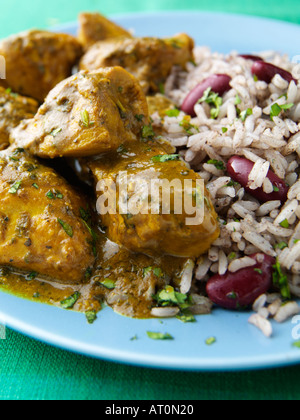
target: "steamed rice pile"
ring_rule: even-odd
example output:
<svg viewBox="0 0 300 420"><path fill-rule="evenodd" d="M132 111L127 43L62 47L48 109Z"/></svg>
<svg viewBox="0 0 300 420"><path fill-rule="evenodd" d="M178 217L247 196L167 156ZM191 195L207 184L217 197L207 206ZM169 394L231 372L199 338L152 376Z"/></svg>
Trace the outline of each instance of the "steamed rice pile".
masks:
<svg viewBox="0 0 300 420"><path fill-rule="evenodd" d="M300 103L300 88L293 80L290 84L279 75L274 76L271 84L255 80L251 72L252 61L244 59L235 53L225 56L201 47L195 50L196 64L190 63L185 73L175 67L165 86L165 93L179 108L187 95L195 86L213 74L226 74L232 77L231 90L224 94L218 118L213 120L210 115L210 106L204 102L195 106L196 117L191 119L188 131L182 122L185 115L182 111L177 117L166 116L162 121L158 114L153 114L154 125L159 126L163 125L165 136L174 146L178 147L182 156L205 180L220 219L221 235L206 255L199 259L195 277L198 282L206 282L212 275L238 271L255 263L248 255L260 252L277 258L283 271L287 275L291 293L300 298ZM233 182L226 172L226 163L234 155L239 155L255 163L249 178L252 190L262 187L265 193L273 192L273 186L267 177L269 168L289 185L288 201L284 204L277 200L262 204L246 192L242 186ZM279 294L269 294L258 299L254 306L256 313L248 320L263 330L267 336L271 335L270 324L267 318L273 316L279 323L300 311L297 302L290 302L283 305ZM271 52L265 52L259 55L265 60L290 72L296 80L300 79L299 66L290 62L288 57ZM292 108L271 119L271 106L276 103L281 106L285 104L295 104ZM242 119L237 110L246 111ZM219 161L217 166L207 161ZM281 222L289 222L283 227Z"/></svg>

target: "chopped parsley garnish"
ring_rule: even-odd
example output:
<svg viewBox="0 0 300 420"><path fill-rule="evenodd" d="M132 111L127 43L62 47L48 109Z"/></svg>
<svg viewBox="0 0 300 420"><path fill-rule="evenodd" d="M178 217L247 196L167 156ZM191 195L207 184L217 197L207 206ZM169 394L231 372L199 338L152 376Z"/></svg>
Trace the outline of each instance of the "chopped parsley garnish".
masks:
<svg viewBox="0 0 300 420"><path fill-rule="evenodd" d="M281 266L278 260L277 260L275 265L273 267L273 276L272 274L273 282L274 286L279 288L281 294L283 298L287 299L291 299L291 295L289 286L288 281L287 275L284 274L282 270Z"/></svg>
<svg viewBox="0 0 300 420"><path fill-rule="evenodd" d="M39 189L39 186L35 183L33 183L32 186L33 187L36 189Z"/></svg>
<svg viewBox="0 0 300 420"><path fill-rule="evenodd" d="M296 341L292 343L292 346L300 349L300 340L298 341Z"/></svg>
<svg viewBox="0 0 300 420"><path fill-rule="evenodd" d="M235 105L240 105L242 101L241 100L241 99L237 93L235 100Z"/></svg>
<svg viewBox="0 0 300 420"><path fill-rule="evenodd" d="M145 139L151 139L155 136L155 132L154 131L151 123L148 125L143 126L142 131L142 137Z"/></svg>
<svg viewBox="0 0 300 420"><path fill-rule="evenodd" d="M168 117L178 117L180 113L180 110L176 108L174 109L166 110L165 113Z"/></svg>
<svg viewBox="0 0 300 420"><path fill-rule="evenodd" d="M224 133L228 132L228 128L226 127L222 127L222 133L226 134Z"/></svg>
<svg viewBox="0 0 300 420"><path fill-rule="evenodd" d="M47 197L50 199L54 199L58 198L59 199L63 199L63 194L60 192L55 190L53 191L49 190L46 194L46 198Z"/></svg>
<svg viewBox="0 0 300 420"><path fill-rule="evenodd" d="M279 116L282 111L285 111L291 109L294 105L293 103L283 104L285 105L280 105L277 103L273 104L271 107L270 117L272 121L274 119L272 118Z"/></svg>
<svg viewBox="0 0 300 420"><path fill-rule="evenodd" d="M145 115L143 114L137 114L139 115L135 115L135 118L139 121L141 122L145 117Z"/></svg>
<svg viewBox="0 0 300 420"><path fill-rule="evenodd" d="M21 185L21 181L16 181L11 187L8 192L11 194L16 194L19 189L20 189Z"/></svg>
<svg viewBox="0 0 300 420"><path fill-rule="evenodd" d="M244 123L247 118L249 116L253 114L253 110L250 108L248 108L248 109L241 112L240 113L240 118Z"/></svg>
<svg viewBox="0 0 300 420"><path fill-rule="evenodd" d="M115 289L116 285L116 282L110 279L106 279L98 283L100 284L106 288L107 289L111 290Z"/></svg>
<svg viewBox="0 0 300 420"><path fill-rule="evenodd" d="M204 93L202 98L198 101L198 103L202 103L204 102L212 106L211 111L211 118L215 119L218 118L220 112L220 108L223 103L223 101L222 97L220 97L218 93L213 92L211 87L209 87Z"/></svg>
<svg viewBox="0 0 300 420"><path fill-rule="evenodd" d="M60 305L65 309L72 309L76 303L79 299L81 295L79 292L75 292L75 293L64 300L60 302Z"/></svg>
<svg viewBox="0 0 300 420"><path fill-rule="evenodd" d="M174 288L172 286L168 285L165 289L163 289L153 296L154 300L156 300L159 306L165 307L166 306L177 306L181 308L182 309L187 309L190 305L188 301L188 296L179 292L176 292Z"/></svg>
<svg viewBox="0 0 300 420"><path fill-rule="evenodd" d="M158 278L163 278L164 276L164 274L161 268L149 266L149 267L143 269L143 276L144 278L151 274L152 273Z"/></svg>
<svg viewBox="0 0 300 420"><path fill-rule="evenodd" d="M81 116L81 121L84 126L88 128L95 123L90 121L90 117L88 112L87 110L83 110L83 112L82 110L80 114Z"/></svg>
<svg viewBox="0 0 300 420"><path fill-rule="evenodd" d="M208 337L210 338L206 339L205 344L209 346L215 343L216 343L216 338L214 337Z"/></svg>
<svg viewBox="0 0 300 420"><path fill-rule="evenodd" d="M56 137L62 130L62 128L57 128L53 130L52 130L50 134L51 136Z"/></svg>
<svg viewBox="0 0 300 420"><path fill-rule="evenodd" d="M35 279L38 275L38 273L36 272L32 272L30 273L26 276L26 280L31 281Z"/></svg>
<svg viewBox="0 0 300 420"><path fill-rule="evenodd" d="M288 244L285 242L283 241L281 242L277 244L276 244L274 248L277 249L277 248L281 250L282 250L288 247Z"/></svg>
<svg viewBox="0 0 300 420"><path fill-rule="evenodd" d="M199 132L199 128L194 125L190 123L191 119L191 117L187 115L186 114L183 119L179 124L179 126L183 128L186 132L187 134L192 135L194 134L192 130L193 129L198 132Z"/></svg>
<svg viewBox="0 0 300 420"><path fill-rule="evenodd" d="M87 321L89 324L93 324L97 319L97 315L96 311L92 310L90 311L86 311L85 314Z"/></svg>
<svg viewBox="0 0 300 420"><path fill-rule="evenodd" d="M287 219L283 220L280 224L281 227L288 229L289 227L289 223Z"/></svg>
<svg viewBox="0 0 300 420"><path fill-rule="evenodd" d="M171 154L173 155L160 155L152 157L151 160L155 163L162 163L170 161L176 161L180 160L180 155L176 154Z"/></svg>
<svg viewBox="0 0 300 420"><path fill-rule="evenodd" d="M150 339L157 340L172 340L175 338L172 336L168 333L162 334L164 333L153 332L147 331L147 334Z"/></svg>
<svg viewBox="0 0 300 420"><path fill-rule="evenodd" d="M69 224L62 220L58 218L57 220L58 222L62 227L66 233L66 234L72 238L73 236L73 230L71 226Z"/></svg>
<svg viewBox="0 0 300 420"><path fill-rule="evenodd" d="M187 323L192 322L196 322L196 320L193 314L184 311L180 314L175 317L180 320L182 322Z"/></svg>
<svg viewBox="0 0 300 420"><path fill-rule="evenodd" d="M254 271L262 275L263 273L263 271L262 270L258 268L254 268Z"/></svg>
<svg viewBox="0 0 300 420"><path fill-rule="evenodd" d="M213 159L214 160L210 160L206 163L213 165L219 170L224 170L226 169L225 166L224 162L222 161L215 160Z"/></svg>

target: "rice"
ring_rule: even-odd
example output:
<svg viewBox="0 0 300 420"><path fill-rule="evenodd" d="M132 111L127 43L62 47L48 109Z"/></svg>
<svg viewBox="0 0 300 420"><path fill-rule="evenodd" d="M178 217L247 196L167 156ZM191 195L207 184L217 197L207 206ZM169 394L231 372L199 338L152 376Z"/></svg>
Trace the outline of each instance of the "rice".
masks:
<svg viewBox="0 0 300 420"><path fill-rule="evenodd" d="M190 128L187 133L180 123L185 114L181 111L178 116L161 119L153 118L154 123L163 128L164 136L176 147L180 148L179 153L187 162L205 181L220 221L221 234L206 255L199 258L195 271L195 282L191 282L190 271L182 281L181 291L197 289L197 282L205 282L214 274L221 275L254 265L253 259L249 258L253 253L264 253L277 259L294 295L300 297L300 104L300 84L293 81L289 83L277 73L270 84L263 81L255 81L251 72L252 62L241 57L235 52L225 55L211 52L207 47L196 47L195 52L195 65L188 63L187 72L175 67L165 86L165 93L179 108L189 92L198 84L213 74L227 74L232 78L229 91L224 94L218 117L213 120L210 115L210 106L206 103L198 103L195 107L195 117L190 120ZM296 302L282 306L282 302L276 294L273 302L265 302L265 296L253 304L256 312L249 321L262 330L266 336L270 336L273 330L267 317L272 316L276 320L284 319L297 311ZM226 164L234 154L243 157L254 163L248 181L248 187L253 194L246 193L244 187L232 181L226 170ZM270 169L290 186L286 204L276 199L261 204L255 197L255 191L261 187L265 193L270 194L274 191L274 187L268 176ZM287 57L271 51L259 54L265 60L290 72L299 80L300 76L297 65L289 61ZM292 103L292 107L271 118L272 107L276 104L282 107ZM240 113L249 110L248 115L245 119L240 117ZM215 165L212 161L219 161L220 165Z"/></svg>

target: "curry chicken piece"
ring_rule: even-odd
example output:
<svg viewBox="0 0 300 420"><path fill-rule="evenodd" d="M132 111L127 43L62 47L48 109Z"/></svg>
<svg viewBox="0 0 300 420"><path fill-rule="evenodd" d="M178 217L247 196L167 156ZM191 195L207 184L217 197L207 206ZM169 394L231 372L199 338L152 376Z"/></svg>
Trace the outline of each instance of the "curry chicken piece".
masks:
<svg viewBox="0 0 300 420"><path fill-rule="evenodd" d="M149 123L147 101L136 79L121 67L101 69L90 73L83 71L63 81L54 89L50 93L34 118L23 123L12 133L12 138L19 146L29 150L34 154L40 157L47 157L52 158L65 156L70 157L92 156L98 154L116 150L122 143L135 141L142 131L144 125Z"/></svg>
<svg viewBox="0 0 300 420"><path fill-rule="evenodd" d="M145 94L151 93L159 91L161 86L169 75L173 66L177 65L185 68L187 62L193 60L193 54L194 42L187 34L179 34L169 39L147 38L135 38L131 39L127 38L112 39L105 41L101 41L92 46L81 59L80 64L80 69L91 71L104 67L111 66L120 66L124 68L136 77L141 84Z"/></svg>
<svg viewBox="0 0 300 420"><path fill-rule="evenodd" d="M26 119L33 118L36 113L38 109L38 104L35 100L12 93L10 89L5 89L0 86L0 149L5 147L9 145L9 137L12 129L19 125L22 120Z"/></svg>
<svg viewBox="0 0 300 420"><path fill-rule="evenodd" d="M34 98L40 102L42 102L51 89L55 87L58 83L71 75L73 66L77 63L82 53L82 48L78 40L74 37L70 35L38 30L33 30L21 33L0 41L0 55L4 56L6 63L6 86L20 94Z"/></svg>
<svg viewBox="0 0 300 420"><path fill-rule="evenodd" d="M87 49L97 42L105 40L110 38L125 37L132 38L132 36L129 32L113 22L109 20L102 15L98 13L81 13L79 16L79 26L78 39L85 49Z"/></svg>
<svg viewBox="0 0 300 420"><path fill-rule="evenodd" d="M192 258L197 257L206 252L218 237L220 232L216 213L207 190L197 174L188 168L186 164L174 152L174 148L167 143L160 142L149 139L119 150L118 155L103 157L90 161L88 165L96 180L98 194L97 209L100 214L101 226L105 228L108 238L132 251L154 256L167 255ZM154 186L159 180L171 182L175 181L174 187L180 194L176 196L171 190L169 203L169 209L167 201L163 203L159 193L149 193L152 181ZM187 223L187 219L192 218L196 215L196 206L201 205L204 210L203 219L198 218L194 226ZM184 195L191 195L190 207L175 207L175 199L181 206ZM153 210L146 206L150 204L154 204ZM198 189L197 180L201 183L202 187ZM111 199L116 191L116 200ZM186 184L189 179L190 185Z"/></svg>
<svg viewBox="0 0 300 420"><path fill-rule="evenodd" d="M87 213L87 201L68 185L66 181L51 169L42 165L35 159L20 149L12 147L0 153L0 265L9 266L21 271L38 273L43 276L49 277L64 283L79 283L84 281L94 264L93 240L86 220L82 220L81 216Z"/></svg>

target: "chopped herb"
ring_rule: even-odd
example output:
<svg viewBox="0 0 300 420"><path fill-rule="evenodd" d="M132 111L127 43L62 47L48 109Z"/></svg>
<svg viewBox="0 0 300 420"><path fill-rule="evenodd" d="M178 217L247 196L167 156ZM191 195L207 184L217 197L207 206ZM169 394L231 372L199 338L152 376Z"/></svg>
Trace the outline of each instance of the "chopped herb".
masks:
<svg viewBox="0 0 300 420"><path fill-rule="evenodd" d="M72 309L80 297L81 296L79 292L75 292L74 294L64 300L60 302L61 306L65 309Z"/></svg>
<svg viewBox="0 0 300 420"><path fill-rule="evenodd" d="M190 124L191 117L189 116L185 116L181 122L180 121L179 126L183 128L185 130L187 134L192 135L195 133L191 130L193 129L198 132L199 132L198 126L197 128L195 125Z"/></svg>
<svg viewBox="0 0 300 420"><path fill-rule="evenodd" d="M135 115L135 118L139 121L141 122L145 117L145 115L141 114L137 115Z"/></svg>
<svg viewBox="0 0 300 420"><path fill-rule="evenodd" d="M26 280L32 281L33 280L38 276L38 273L36 272L32 272L30 273L26 276Z"/></svg>
<svg viewBox="0 0 300 420"><path fill-rule="evenodd" d="M296 341L292 343L292 346L300 349L300 341Z"/></svg>
<svg viewBox="0 0 300 420"><path fill-rule="evenodd" d="M234 252L232 252L228 255L228 259L231 260L235 259L236 257L236 253Z"/></svg>
<svg viewBox="0 0 300 420"><path fill-rule="evenodd" d="M180 113L180 110L176 108L174 109L166 110L165 113L168 117L178 117Z"/></svg>
<svg viewBox="0 0 300 420"><path fill-rule="evenodd" d="M50 134L51 136L56 137L62 130L62 128L57 128L53 130L52 130Z"/></svg>
<svg viewBox="0 0 300 420"><path fill-rule="evenodd" d="M155 163L162 163L170 161L176 161L180 160L180 155L176 154L171 154L173 155L160 155L152 157L151 160Z"/></svg>
<svg viewBox="0 0 300 420"><path fill-rule="evenodd" d="M259 81L258 76L254 74L253 77L254 81L257 82Z"/></svg>
<svg viewBox="0 0 300 420"><path fill-rule="evenodd" d="M247 108L249 109L243 111L240 113L240 117L243 122L247 119L247 117L253 114L253 110L251 108Z"/></svg>
<svg viewBox="0 0 300 420"><path fill-rule="evenodd" d="M275 192L279 192L279 188L277 186L273 185L273 191Z"/></svg>
<svg viewBox="0 0 300 420"><path fill-rule="evenodd" d="M21 181L16 181L11 187L8 192L11 194L16 194L17 192L21 186Z"/></svg>
<svg viewBox="0 0 300 420"><path fill-rule="evenodd" d="M205 344L209 346L215 343L216 343L216 338L214 337L208 337L210 338L206 339Z"/></svg>
<svg viewBox="0 0 300 420"><path fill-rule="evenodd" d="M87 321L89 324L93 324L97 319L97 316L96 311L92 310L90 311L86 311L85 314Z"/></svg>
<svg viewBox="0 0 300 420"><path fill-rule="evenodd" d="M189 313L182 313L178 315L175 317L181 321L181 322L185 323L196 322L196 320L193 314Z"/></svg>
<svg viewBox="0 0 300 420"><path fill-rule="evenodd" d="M155 136L155 132L154 131L151 123L148 125L143 126L142 132L142 136L144 139L153 138Z"/></svg>
<svg viewBox="0 0 300 420"><path fill-rule="evenodd" d="M235 105L240 105L242 101L241 100L241 99L237 93L235 100Z"/></svg>
<svg viewBox="0 0 300 420"><path fill-rule="evenodd" d="M35 183L32 184L32 185L35 189L39 189L39 186Z"/></svg>
<svg viewBox="0 0 300 420"><path fill-rule="evenodd" d="M219 170L226 170L225 165L223 161L219 161L214 159L212 160L210 160L206 163L213 165Z"/></svg>
<svg viewBox="0 0 300 420"><path fill-rule="evenodd" d="M288 244L287 243L282 241L282 242L279 243L275 245L275 249L277 249L277 248L281 250L282 250L288 247Z"/></svg>
<svg viewBox="0 0 300 420"><path fill-rule="evenodd" d="M150 332L148 330L147 334L150 339L157 340L172 340L175 338L168 333L162 334L164 333Z"/></svg>
<svg viewBox="0 0 300 420"><path fill-rule="evenodd" d="M272 118L279 116L281 112L287 110L291 109L294 105L293 103L286 104L282 105L280 105L277 103L273 104L271 107L270 117L272 121L274 119Z"/></svg>
<svg viewBox="0 0 300 420"><path fill-rule="evenodd" d="M178 306L182 309L187 309L190 305L188 301L188 296L179 292L176 292L174 288L173 287L169 285L170 286L166 286L166 288L161 290L155 295L153 297L158 303L159 306Z"/></svg>
<svg viewBox="0 0 300 420"><path fill-rule="evenodd" d="M281 266L278 260L277 260L275 265L273 267L273 276L272 274L273 282L274 286L279 288L281 293L282 297L286 299L291 299L291 295L289 286L288 281L287 275L284 274L282 270Z"/></svg>
<svg viewBox="0 0 300 420"><path fill-rule="evenodd" d="M300 239L296 239L293 241L295 245L296 244L300 241Z"/></svg>
<svg viewBox="0 0 300 420"><path fill-rule="evenodd" d="M159 87L159 91L161 94L165 94L165 87L163 83L160 83L158 87Z"/></svg>
<svg viewBox="0 0 300 420"><path fill-rule="evenodd" d="M48 191L46 194L46 198L47 197L50 199L55 199L55 197L52 191Z"/></svg>
<svg viewBox="0 0 300 420"><path fill-rule="evenodd" d="M202 98L197 103L201 103L205 102L211 106L212 106L211 113L211 118L215 119L218 118L220 112L220 108L223 103L223 101L222 97L220 97L218 93L213 92L211 87L209 87L204 93Z"/></svg>
<svg viewBox="0 0 300 420"><path fill-rule="evenodd" d="M138 336L137 335L133 336L130 340L130 341L134 341L138 340Z"/></svg>
<svg viewBox="0 0 300 420"><path fill-rule="evenodd" d="M224 127L222 127L222 132L224 133L228 132L228 128Z"/></svg>
<svg viewBox="0 0 300 420"><path fill-rule="evenodd" d="M237 295L236 292L232 291L225 296L229 299L235 300L237 299Z"/></svg>
<svg viewBox="0 0 300 420"><path fill-rule="evenodd" d="M89 114L87 110L83 110L85 111L81 111L80 116L81 114L81 121L84 126L88 128L92 125L94 124L94 122L90 122L90 118Z"/></svg>
<svg viewBox="0 0 300 420"><path fill-rule="evenodd" d="M153 268L151 265L150 267L144 268L143 271L143 276L144 278L148 276L148 275L152 273L158 278L163 278L164 276L164 275L163 271L159 268Z"/></svg>
<svg viewBox="0 0 300 420"><path fill-rule="evenodd" d="M110 290L111 290L115 289L116 285L116 282L110 279L106 279L100 282L99 283L106 288Z"/></svg>
<svg viewBox="0 0 300 420"><path fill-rule="evenodd" d="M258 268L254 268L254 271L260 274L263 274L263 271L262 270Z"/></svg>
<svg viewBox="0 0 300 420"><path fill-rule="evenodd" d="M71 237L72 239L73 235L73 230L71 226L69 224L58 218L57 220L58 222L63 228L67 235Z"/></svg>
<svg viewBox="0 0 300 420"><path fill-rule="evenodd" d="M289 223L287 219L283 220L280 224L280 226L287 229L288 227L289 229Z"/></svg>

